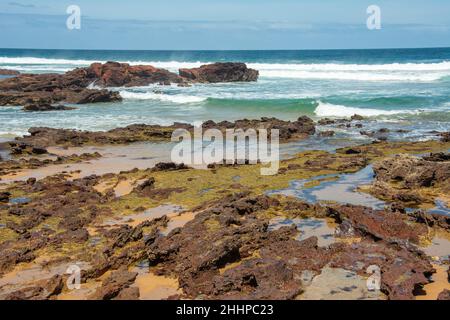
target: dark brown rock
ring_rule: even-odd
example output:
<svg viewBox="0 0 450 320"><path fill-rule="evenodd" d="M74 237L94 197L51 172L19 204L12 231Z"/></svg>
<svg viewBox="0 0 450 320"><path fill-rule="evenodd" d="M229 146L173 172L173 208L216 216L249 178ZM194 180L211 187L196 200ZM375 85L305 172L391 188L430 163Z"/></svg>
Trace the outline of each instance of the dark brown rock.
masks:
<svg viewBox="0 0 450 320"><path fill-rule="evenodd" d="M5 191L1 192L0 193L0 202L9 202L9 201L11 194L8 192L3 192Z"/></svg>
<svg viewBox="0 0 450 320"><path fill-rule="evenodd" d="M301 291L301 281L294 279L294 273L283 261L267 258L264 259L254 259L245 261L240 265L235 268L228 270L221 276L216 276L213 280L214 291L213 294L215 299L240 299L265 300L269 299L274 300L281 300L294 299Z"/></svg>
<svg viewBox="0 0 450 320"><path fill-rule="evenodd" d="M178 164L171 162L159 162L161 163L157 163L153 169L152 167L152 171L156 171L154 172L161 171L174 171L188 169L188 167L181 163L182 164Z"/></svg>
<svg viewBox="0 0 450 320"><path fill-rule="evenodd" d="M108 62L104 64L98 63L93 63L90 67L86 68L77 69L72 72L75 74L83 74L87 79L92 79L94 84L103 87L120 87L143 86L158 83L179 83L183 82L183 79L177 75L166 70L144 65L131 66L125 63L112 62Z"/></svg>
<svg viewBox="0 0 450 320"><path fill-rule="evenodd" d="M319 135L322 137L333 137L335 135L335 131L329 130L331 131L323 131L319 132Z"/></svg>
<svg viewBox="0 0 450 320"><path fill-rule="evenodd" d="M351 121L361 121L365 119L363 116L357 114L353 114L355 115L351 116Z"/></svg>
<svg viewBox="0 0 450 320"><path fill-rule="evenodd" d="M347 220L353 226L353 230L360 235L373 237L376 240L383 240L400 244L407 244L408 242L419 243L420 237L427 235L427 230L425 226L421 225L411 225L404 221L402 214L380 210L373 210L367 207L350 205L329 206L327 215L335 219L340 222Z"/></svg>
<svg viewBox="0 0 450 320"><path fill-rule="evenodd" d="M42 104L26 104L23 109L24 111L33 112L52 111L72 110L76 109L75 108L62 105Z"/></svg>
<svg viewBox="0 0 450 320"><path fill-rule="evenodd" d="M120 293L134 283L138 273L128 271L125 269L112 272L110 276L103 281L102 285L94 294L90 296L90 299L97 300L110 300L119 296L120 298ZM129 294L125 291L121 296L122 297Z"/></svg>
<svg viewBox="0 0 450 320"><path fill-rule="evenodd" d="M187 69L180 69L179 72L180 76L194 82L211 83L228 82L257 81L259 72L255 70L247 68L246 64L242 63L236 63L228 62L226 63L216 63L207 65L203 65L199 68Z"/></svg>

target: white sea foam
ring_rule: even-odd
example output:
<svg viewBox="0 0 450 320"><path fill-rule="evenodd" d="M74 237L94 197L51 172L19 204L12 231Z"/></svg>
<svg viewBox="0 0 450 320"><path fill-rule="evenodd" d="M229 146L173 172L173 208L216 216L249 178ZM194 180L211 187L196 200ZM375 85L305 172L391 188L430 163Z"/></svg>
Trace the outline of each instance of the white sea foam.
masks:
<svg viewBox="0 0 450 320"><path fill-rule="evenodd" d="M23 65L46 65L50 66L54 65L63 66L61 65L82 66L86 66L96 62L104 63L108 61L104 60L100 60L62 59L37 58L35 57L0 57L0 64ZM168 61L144 61L118 61L123 63L127 63L131 65L152 65L160 68L173 69L171 70L182 68L194 68L211 62L190 62Z"/></svg>
<svg viewBox="0 0 450 320"><path fill-rule="evenodd" d="M25 57L0 57L0 64L8 64L31 65L87 65L97 61L86 60L70 59L51 59L47 58Z"/></svg>
<svg viewBox="0 0 450 320"><path fill-rule="evenodd" d="M394 81L427 82L436 81L448 75L445 73L431 73L427 74L419 73L381 73L359 72L317 72L303 71L281 70L268 70L270 71L260 70L260 74L262 77L281 78L308 79L331 80L365 81Z"/></svg>
<svg viewBox="0 0 450 320"><path fill-rule="evenodd" d="M247 64L249 67L261 70L280 70L303 71L370 71L450 71L450 60L438 63L403 63L381 64L331 64L327 63L321 64L276 64L254 63Z"/></svg>
<svg viewBox="0 0 450 320"><path fill-rule="evenodd" d="M124 91L120 91L121 96L125 99L142 100L157 100L161 101L177 103L181 104L186 103L199 103L207 100L207 98L195 96L181 95L172 95L162 94L151 92L138 92Z"/></svg>
<svg viewBox="0 0 450 320"><path fill-rule="evenodd" d="M336 105L319 101L317 106L314 112L317 116L322 117L350 117L355 114L370 117L386 115L393 115L405 113L417 113L417 111L405 110L386 110L365 108L349 107L340 105Z"/></svg>

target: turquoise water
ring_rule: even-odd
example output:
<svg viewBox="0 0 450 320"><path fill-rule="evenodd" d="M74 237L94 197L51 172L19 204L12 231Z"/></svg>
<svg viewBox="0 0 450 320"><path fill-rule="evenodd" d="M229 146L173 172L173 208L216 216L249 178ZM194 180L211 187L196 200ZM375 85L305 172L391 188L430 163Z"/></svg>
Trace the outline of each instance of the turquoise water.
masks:
<svg viewBox="0 0 450 320"><path fill-rule="evenodd" d="M74 111L39 113L25 113L18 107L0 107L0 137L23 134L32 126L44 126L99 130L103 130L135 123L170 124L175 121L190 122L209 119L218 120L273 116L284 119L294 119L301 115L307 115L315 118L326 117L345 117L357 113L378 121L366 124L372 128L389 127L411 130L408 136L417 137L431 130L450 130L450 48L442 49L287 51L87 51L0 49L0 67L33 73L52 72L63 72L95 62L112 60L140 64L149 64L175 71L182 67L196 67L202 64L218 61L241 61L260 71L260 80L255 83L244 83L197 85L187 88L153 86L134 88L117 88L124 98L124 102L80 106Z"/></svg>

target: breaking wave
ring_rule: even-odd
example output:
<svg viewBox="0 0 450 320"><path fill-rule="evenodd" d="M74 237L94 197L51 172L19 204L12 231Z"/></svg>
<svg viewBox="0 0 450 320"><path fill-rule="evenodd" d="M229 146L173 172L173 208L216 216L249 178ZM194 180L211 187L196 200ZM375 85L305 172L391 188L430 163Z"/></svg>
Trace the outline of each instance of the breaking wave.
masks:
<svg viewBox="0 0 450 320"><path fill-rule="evenodd" d="M120 91L121 96L125 99L142 100L157 100L167 102L171 102L180 104L195 103L199 103L207 100L207 98L199 97L195 96L181 95L170 95L151 92L140 92Z"/></svg>
<svg viewBox="0 0 450 320"><path fill-rule="evenodd" d="M373 109L367 108L349 107L341 105L337 105L323 102L319 101L317 106L314 112L316 116L323 117L350 117L355 114L358 114L362 116L371 117L386 115L407 114L417 113L420 111L402 110L391 110Z"/></svg>

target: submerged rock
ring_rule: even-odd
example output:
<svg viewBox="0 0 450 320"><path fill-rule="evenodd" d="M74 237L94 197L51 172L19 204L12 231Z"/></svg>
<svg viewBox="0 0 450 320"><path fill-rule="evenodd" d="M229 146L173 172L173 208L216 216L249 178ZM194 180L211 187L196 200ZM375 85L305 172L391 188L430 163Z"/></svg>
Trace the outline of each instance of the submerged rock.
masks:
<svg viewBox="0 0 450 320"><path fill-rule="evenodd" d="M40 104L28 104L23 107L23 111L32 112L52 111L72 110L76 109L76 108L64 106L64 105L41 104Z"/></svg>

